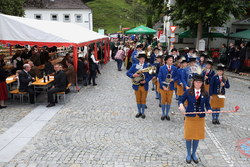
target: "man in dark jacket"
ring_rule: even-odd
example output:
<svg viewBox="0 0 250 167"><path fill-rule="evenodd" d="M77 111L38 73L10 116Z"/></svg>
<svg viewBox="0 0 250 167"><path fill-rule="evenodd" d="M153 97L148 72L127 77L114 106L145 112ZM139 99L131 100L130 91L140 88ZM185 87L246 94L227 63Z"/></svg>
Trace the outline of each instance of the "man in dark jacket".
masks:
<svg viewBox="0 0 250 167"><path fill-rule="evenodd" d="M239 70L240 72L243 71L244 67L244 63L246 56L246 52L245 43L241 43L240 47L241 46L240 54L239 52L240 59L240 63Z"/></svg>
<svg viewBox="0 0 250 167"><path fill-rule="evenodd" d="M34 104L34 90L32 85L31 85L34 80L35 82L35 80L30 74L31 66L28 64L24 64L23 67L23 71L22 69L20 73L19 74L19 80L20 84L19 89L20 92L28 92L30 97L30 103L33 104Z"/></svg>
<svg viewBox="0 0 250 167"><path fill-rule="evenodd" d="M232 59L234 58L235 54L235 47L233 43L230 43L230 46L228 50L227 63L227 67L230 72L232 69Z"/></svg>
<svg viewBox="0 0 250 167"><path fill-rule="evenodd" d="M65 92L67 85L67 77L65 73L62 69L62 65L60 64L55 64L54 66L54 70L56 71L55 73L54 80L52 88L48 91L48 98L49 104L46 106L49 107L55 106L55 102L53 96L54 93L61 92Z"/></svg>

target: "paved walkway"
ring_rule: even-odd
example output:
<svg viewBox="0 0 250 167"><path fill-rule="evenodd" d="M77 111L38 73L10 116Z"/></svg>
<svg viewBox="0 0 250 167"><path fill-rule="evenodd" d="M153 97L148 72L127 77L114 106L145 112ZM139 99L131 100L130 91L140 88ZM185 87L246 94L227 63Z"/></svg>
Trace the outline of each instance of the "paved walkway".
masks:
<svg viewBox="0 0 250 167"><path fill-rule="evenodd" d="M131 85L130 79L126 77L125 70L118 72L114 60L102 68L102 75L98 75L97 83L96 87L90 86L83 89L63 107L25 147L9 163L0 163L0 166L21 166L37 167L49 166L53 167L60 166L79 167L118 166L135 167L192 166L222 167L235 166L247 167L250 163L250 157L244 155L239 152L236 146L238 140L250 137L250 117L249 113L250 109L249 100L250 98L249 81L236 78L229 78L231 83L231 89L227 91L226 110L231 109L238 104L241 108L238 113L223 114L221 117L221 126L211 124L211 116L207 116L206 135L206 139L200 142L198 153L200 161L198 165L193 164L187 165L185 161L186 152L183 137L183 116L171 115L171 121L160 121L161 112L153 92L149 90L146 114L145 120L135 118L136 110L135 98ZM177 113L177 101L173 99L173 110Z"/></svg>

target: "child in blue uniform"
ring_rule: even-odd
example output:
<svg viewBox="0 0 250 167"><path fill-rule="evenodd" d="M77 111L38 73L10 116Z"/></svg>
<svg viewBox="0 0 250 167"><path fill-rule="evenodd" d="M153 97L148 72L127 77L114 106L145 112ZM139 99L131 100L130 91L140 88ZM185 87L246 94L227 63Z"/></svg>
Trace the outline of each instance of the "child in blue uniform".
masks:
<svg viewBox="0 0 250 167"><path fill-rule="evenodd" d="M138 59L137 58L138 54L142 51L142 46L143 48L142 44L137 44L136 49L137 50L134 50L131 56L132 62L132 64L136 64L139 63Z"/></svg>
<svg viewBox="0 0 250 167"><path fill-rule="evenodd" d="M206 91L209 92L210 83L211 79L215 74L214 70L212 69L213 67L213 61L209 59L210 60L207 60L205 69L203 71L202 76L203 74L205 84L204 85Z"/></svg>
<svg viewBox="0 0 250 167"><path fill-rule="evenodd" d="M141 118L145 119L145 109L146 101L148 90L148 84L152 77L148 72L144 72L145 78L144 80L140 81L140 84L138 85L133 84L132 87L133 88L135 92L137 105L138 113L136 114L136 118L142 117ZM139 63L135 64L133 64L131 68L128 70L127 75L128 77L132 78L139 77L139 74L137 74L138 71L144 69L148 67L148 66L145 62L146 58L146 54L143 52L142 52L136 57L139 59Z"/></svg>
<svg viewBox="0 0 250 167"><path fill-rule="evenodd" d="M159 83L158 80L158 76L160 67L164 64L163 63L162 56L160 55L158 55L154 58L156 58L156 60L154 64L152 65L156 67L156 73L153 75L152 82L156 87L156 99L161 99L160 93L159 93L157 89Z"/></svg>
<svg viewBox="0 0 250 167"><path fill-rule="evenodd" d="M192 80L192 76L193 77L195 73L194 71L196 67L195 68L196 62L196 58L194 57L190 57L189 60L189 66L183 69L183 72L181 74L181 81L183 84L184 90L185 90L189 89L191 85L190 85Z"/></svg>
<svg viewBox="0 0 250 167"><path fill-rule="evenodd" d="M164 60L165 60L166 65L160 67L158 78L159 79L161 96L162 106L162 113L161 120L164 120L165 118L169 121L170 120L169 113L170 107L172 102L172 98L174 89L174 82L178 79L177 76L177 69L173 64L173 56L166 56ZM170 79L170 83L167 83L166 85L166 79ZM165 112L166 110L166 114ZM167 85L168 84L170 85Z"/></svg>
<svg viewBox="0 0 250 167"><path fill-rule="evenodd" d="M177 87L177 97L178 95L180 100L180 98L183 94L184 93L184 89L183 84L181 78L183 71L183 69L187 67L188 63L187 64L187 60L184 59L186 58L184 58L181 63L181 66L177 71L178 82Z"/></svg>
<svg viewBox="0 0 250 167"><path fill-rule="evenodd" d="M220 111L220 108L224 108L225 98L217 95L225 95L225 88L229 88L230 86L228 79L224 76L224 74L225 66L222 64L218 64L217 69L217 74L213 76L210 82L209 95L210 93L211 102L211 106L213 111ZM215 124L220 124L219 117L219 113L213 113L212 116L212 123Z"/></svg>
<svg viewBox="0 0 250 167"><path fill-rule="evenodd" d="M205 91L204 86L203 76L201 75L195 75L191 86L190 89L186 90L182 97L180 98L179 103L179 110L187 112L204 112L206 107L207 112L212 112L211 107L209 103L209 96L207 92ZM196 151L198 146L199 140L204 139L205 137L205 114L188 114L185 116L184 129L184 137L186 141L186 145L187 153L186 162L190 164L192 159L196 164L198 163L198 159L196 155ZM187 99L188 105L186 109L185 110L184 103ZM192 155L191 152L191 146L192 148Z"/></svg>

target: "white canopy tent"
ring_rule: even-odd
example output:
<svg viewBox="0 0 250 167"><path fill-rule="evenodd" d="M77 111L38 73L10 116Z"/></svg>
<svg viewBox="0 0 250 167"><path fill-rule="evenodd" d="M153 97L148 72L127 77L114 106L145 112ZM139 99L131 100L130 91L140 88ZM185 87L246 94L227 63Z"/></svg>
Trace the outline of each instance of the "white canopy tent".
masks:
<svg viewBox="0 0 250 167"><path fill-rule="evenodd" d="M54 21L47 21L31 19L19 17L0 14L0 43L5 44L15 45L17 44L22 45L26 45L49 46L47 47L58 46L56 47L64 46L66 47L73 46L73 53L75 69L77 68L77 47L85 46L94 43L101 41L108 42L109 38L103 35L71 23L65 23Z"/></svg>
<svg viewBox="0 0 250 167"><path fill-rule="evenodd" d="M37 45L42 44L48 46L55 46L55 44L58 46L82 46L87 43L95 42L97 40L108 39L108 37L103 35L71 23L65 23L54 21L47 21L31 19L0 14L0 42L12 44L17 44L16 41L23 44L30 44L31 42Z"/></svg>

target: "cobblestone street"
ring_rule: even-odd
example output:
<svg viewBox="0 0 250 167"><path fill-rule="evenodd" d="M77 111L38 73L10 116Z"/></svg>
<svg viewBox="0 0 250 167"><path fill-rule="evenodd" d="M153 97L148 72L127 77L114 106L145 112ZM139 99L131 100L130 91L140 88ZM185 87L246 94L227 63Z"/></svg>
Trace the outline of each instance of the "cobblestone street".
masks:
<svg viewBox="0 0 250 167"><path fill-rule="evenodd" d="M229 76L231 87L227 92L226 97L226 105L225 110L232 110L237 104L242 108L236 113L225 113L220 116L221 125L213 125L211 121L211 115L207 115L206 120L206 139L201 141L197 153L200 161L198 165L194 164L187 165L185 161L186 153L185 142L183 138L183 116L179 115L170 115L172 121L160 121L161 111L155 98L155 94L150 88L147 100L146 119L138 119L134 117L137 112L134 93L131 86L131 80L125 75L126 71L123 66L123 71L117 71L116 62L111 61L101 69L101 75L98 75L96 87L90 86L82 88L80 92L75 94L71 99L67 98L68 101L56 114L22 150L10 162L6 163L0 162L0 167L4 166L9 167L57 167L87 167L91 166L96 167L102 166L107 167L141 167L194 166L217 167L248 167L250 163L250 156L241 154L237 146L238 141L246 138L250 138L250 105L249 101L250 97L250 78L244 79ZM29 110L34 109L28 106L21 108L19 104L16 108L9 107L5 110L1 110L1 117L13 117L7 122L0 122L0 135L13 125L12 120L21 115L25 116ZM177 102L174 98L171 111L178 112L177 107Z"/></svg>

